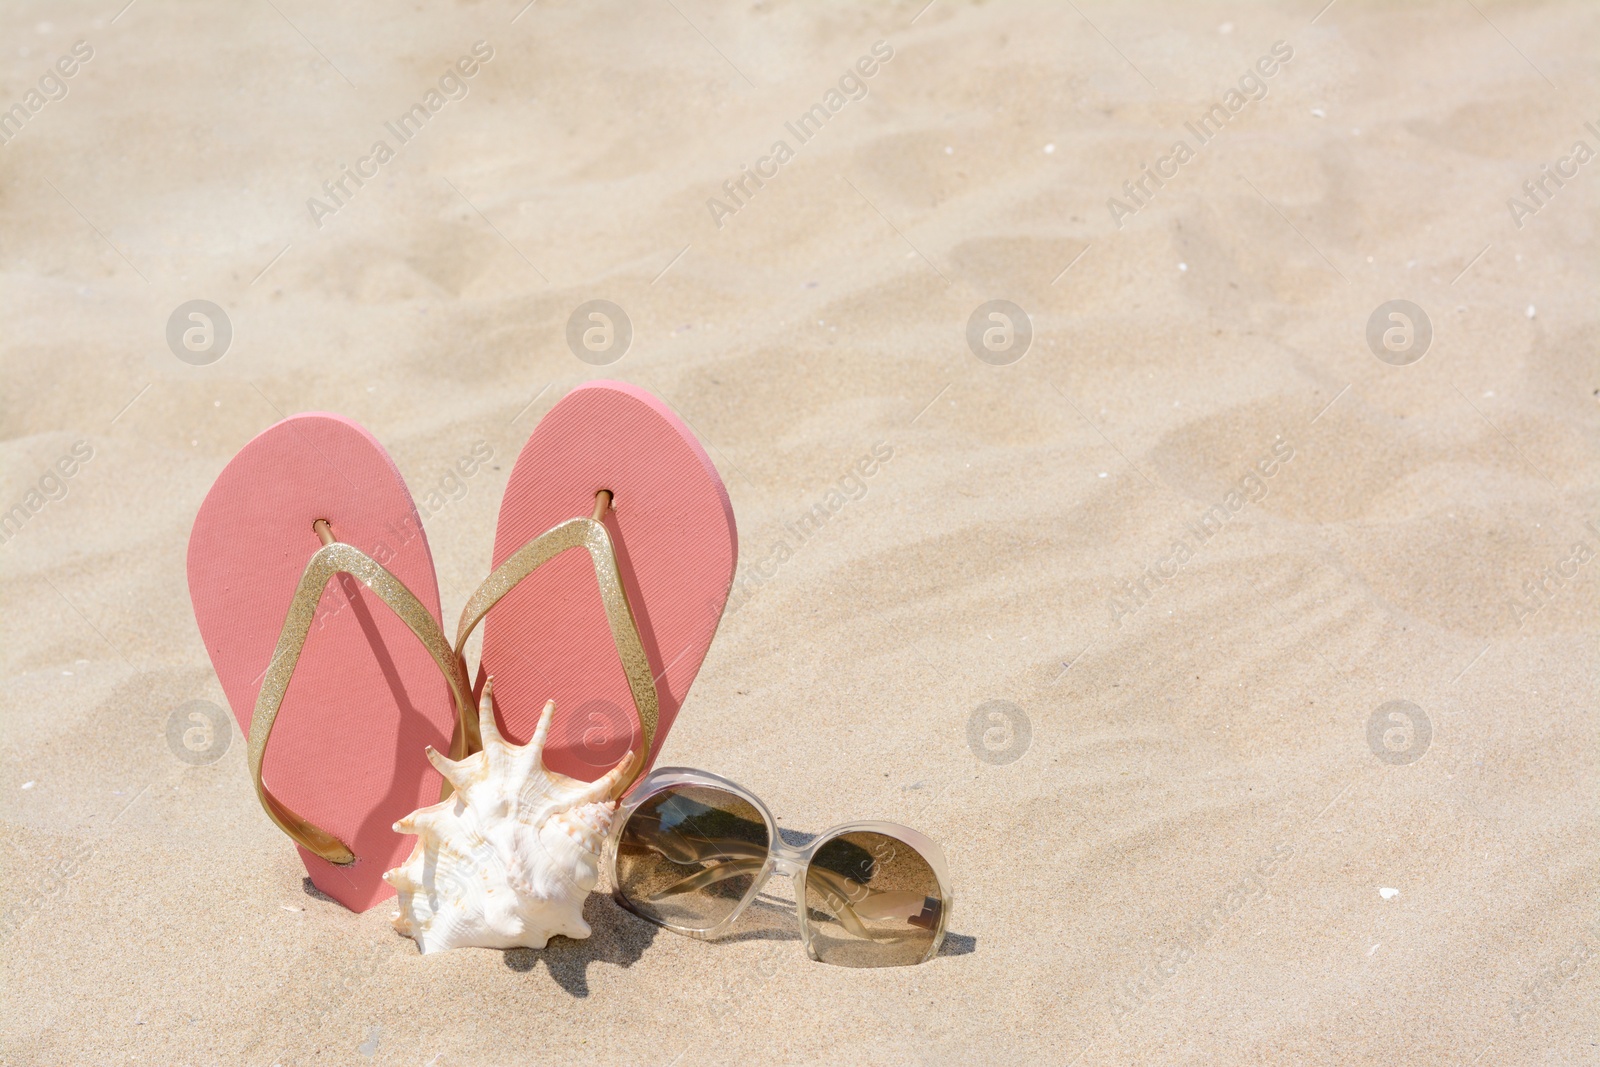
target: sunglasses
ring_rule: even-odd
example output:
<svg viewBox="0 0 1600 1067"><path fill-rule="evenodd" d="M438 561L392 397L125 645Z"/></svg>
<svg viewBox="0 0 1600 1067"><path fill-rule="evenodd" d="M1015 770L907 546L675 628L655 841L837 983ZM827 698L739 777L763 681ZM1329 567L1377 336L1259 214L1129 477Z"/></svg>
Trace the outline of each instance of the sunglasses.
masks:
<svg viewBox="0 0 1600 1067"><path fill-rule="evenodd" d="M845 966L878 967L921 963L938 953L953 900L943 853L934 842L911 829L887 822L857 822L834 827L800 850L785 845L763 801L733 782L710 773L682 768L659 768L641 780L620 806L607 841L605 861L618 904L644 919L693 938L711 939L728 930L775 872L793 878L802 940L812 960Z"/></svg>

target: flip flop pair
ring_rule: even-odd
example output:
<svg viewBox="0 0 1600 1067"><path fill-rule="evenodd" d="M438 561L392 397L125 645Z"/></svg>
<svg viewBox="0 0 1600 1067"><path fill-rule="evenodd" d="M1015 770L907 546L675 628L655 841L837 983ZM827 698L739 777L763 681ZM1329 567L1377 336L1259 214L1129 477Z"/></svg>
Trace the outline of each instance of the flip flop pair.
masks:
<svg viewBox="0 0 1600 1067"><path fill-rule="evenodd" d="M260 433L224 468L199 510L188 546L188 579L199 631L241 730L256 791L269 818L294 841L313 885L352 910L363 911L395 893L381 876L406 858L414 841L392 829L400 818L447 795L449 787L425 755L430 746L457 759L479 748L477 698L491 674L498 728L514 744L530 740L547 699L558 708L544 752L548 769L592 782L634 750L631 783L651 767L709 647L731 587L738 545L729 496L709 458L685 425L655 396L620 382L592 382L574 389L544 416L514 463L499 515L490 576L466 602L453 644L444 636L437 579L425 531L399 470L379 443L354 421L324 412L291 416ZM461 651L478 624L484 628L478 676L470 682Z"/></svg>

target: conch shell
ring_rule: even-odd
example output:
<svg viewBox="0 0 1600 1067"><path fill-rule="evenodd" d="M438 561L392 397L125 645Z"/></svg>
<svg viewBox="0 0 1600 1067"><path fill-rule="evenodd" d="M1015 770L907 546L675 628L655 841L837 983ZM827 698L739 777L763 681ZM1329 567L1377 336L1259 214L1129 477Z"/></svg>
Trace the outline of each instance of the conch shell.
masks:
<svg viewBox="0 0 1600 1067"><path fill-rule="evenodd" d="M545 769L541 757L553 716L554 701L547 702L533 737L525 747L506 742L500 734L494 717L491 679L485 684L479 715L483 750L456 762L428 747L426 756L455 789L450 798L418 810L393 825L396 832L418 836L408 861L383 876L398 892L398 910L390 917L399 933L414 938L423 954L463 946L543 949L552 935L587 938L592 930L582 917L583 903L598 881L599 858L633 752L595 783L585 783Z"/></svg>

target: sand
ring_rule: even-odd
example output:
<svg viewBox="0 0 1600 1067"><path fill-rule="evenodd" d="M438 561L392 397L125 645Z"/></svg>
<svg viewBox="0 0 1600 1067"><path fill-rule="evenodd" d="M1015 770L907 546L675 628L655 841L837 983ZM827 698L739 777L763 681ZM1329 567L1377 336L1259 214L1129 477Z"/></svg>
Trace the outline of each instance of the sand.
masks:
<svg viewBox="0 0 1600 1067"><path fill-rule="evenodd" d="M1599 140L1593 64L1600 14L1585 4L1092 4L709 4L185 5L143 0L130 6L18 3L0 12L0 105L20 104L81 40L93 51L0 149L0 358L4 358L0 506L25 508L0 548L4 580L0 1059L4 1064L1343 1063L1593 1063L1600 962L1594 684L1600 485L1595 232ZM800 833L871 816L910 823L944 844L958 893L945 954L918 968L850 971L806 959L780 882L734 938L714 945L655 931L597 894L586 907L595 935L536 951L418 954L377 908L358 916L306 891L298 859L255 804L236 730L185 763L168 725L188 701L223 701L187 602L185 538L204 491L243 442L289 412L332 409L362 422L389 448L416 496L448 491L425 520L450 619L483 574L509 463L542 413L577 383L605 376L666 398L696 430L727 481L740 527L742 587L662 755L742 781ZM564 340L572 310L600 298L626 309L633 342L610 366L580 362ZM233 339L215 364L182 363L164 337L173 310L201 298L225 309ZM1373 311L1400 298L1423 308L1433 335L1420 361L1367 343ZM1024 308L1033 336L1024 355L968 347L968 319L993 299ZM387 130L481 40L492 53L409 141ZM842 504L829 494L875 444L893 455ZM497 458L457 488L446 472L481 441ZM829 521L801 544L789 527L820 503ZM786 127L817 104L828 122L803 140Z"/></svg>

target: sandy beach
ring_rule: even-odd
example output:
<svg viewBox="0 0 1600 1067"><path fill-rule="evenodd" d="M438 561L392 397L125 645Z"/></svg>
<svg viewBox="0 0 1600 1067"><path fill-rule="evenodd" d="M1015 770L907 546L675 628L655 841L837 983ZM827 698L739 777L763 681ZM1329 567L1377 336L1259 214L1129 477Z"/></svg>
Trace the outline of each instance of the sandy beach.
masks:
<svg viewBox="0 0 1600 1067"><path fill-rule="evenodd" d="M1207 3L577 4L568 0L203 6L117 0L105 5L18 2L0 12L0 655L0 1064L314 1064L1585 1064L1600 1063L1600 825L1596 695L1600 560L1600 109L1595 104L1600 11L1582 3ZM217 473L248 440L289 413L332 410L360 422L388 448L420 507L451 624L486 571L510 464L542 415L577 384L607 377L650 389L692 426L728 486L740 535L734 596L660 759L742 782L798 835L869 817L907 823L943 844L956 890L942 954L920 967L849 970L806 958L785 879L715 944L656 930L595 893L589 940L421 956L379 907L355 915L310 888L295 852L257 805L236 725L186 732L226 702L196 627L184 570L190 525ZM629 330L598 350L569 342L575 310L600 299L621 309ZM190 302L206 301L206 335L183 339Z"/></svg>

